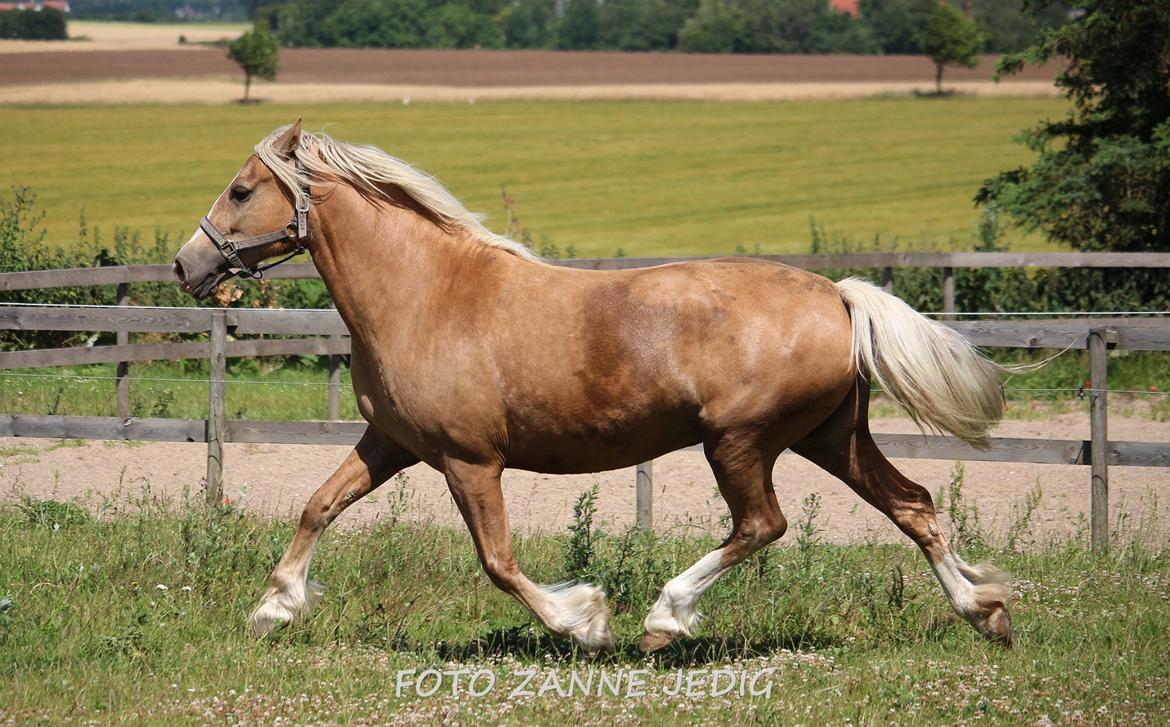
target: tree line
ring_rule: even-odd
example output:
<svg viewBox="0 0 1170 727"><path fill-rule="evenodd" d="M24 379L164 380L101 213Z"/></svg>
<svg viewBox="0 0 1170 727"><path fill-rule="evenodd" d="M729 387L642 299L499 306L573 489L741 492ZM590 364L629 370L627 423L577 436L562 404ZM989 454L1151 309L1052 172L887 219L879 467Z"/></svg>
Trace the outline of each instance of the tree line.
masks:
<svg viewBox="0 0 1170 727"><path fill-rule="evenodd" d="M285 47L518 48L585 50L786 53L925 54L921 37L929 17L939 6L938 0L861 0L858 18L831 8L827 0L483 0L288 0L260 5L254 15L257 25L273 32ZM1038 15L1022 13L1020 0L962 0L957 3L980 29L982 51L995 53L1021 51L1033 41L1041 27L1061 24L1068 19L1068 8L1057 2Z"/></svg>
<svg viewBox="0 0 1170 727"><path fill-rule="evenodd" d="M67 40L66 22L65 13L55 9L47 8L39 11L20 9L0 10L0 39L47 40Z"/></svg>

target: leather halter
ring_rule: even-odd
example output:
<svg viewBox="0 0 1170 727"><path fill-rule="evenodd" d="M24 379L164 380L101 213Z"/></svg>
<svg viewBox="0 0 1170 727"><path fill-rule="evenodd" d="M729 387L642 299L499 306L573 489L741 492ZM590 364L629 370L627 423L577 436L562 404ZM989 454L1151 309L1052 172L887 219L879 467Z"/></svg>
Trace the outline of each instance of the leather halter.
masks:
<svg viewBox="0 0 1170 727"><path fill-rule="evenodd" d="M229 270L236 270L235 277L249 276L254 279L263 278L263 272L277 266L306 251L305 241L309 234L307 217L311 204L310 190L306 181L301 186L294 204L294 213L292 219L284 228L262 235L236 240L229 239L219 231L206 215L200 222L200 229L206 234L229 265ZM287 256L275 262L265 265L246 266L240 258L241 252L260 247L283 240L290 240L296 243L296 248ZM294 157L298 177L306 179L305 170L299 158Z"/></svg>

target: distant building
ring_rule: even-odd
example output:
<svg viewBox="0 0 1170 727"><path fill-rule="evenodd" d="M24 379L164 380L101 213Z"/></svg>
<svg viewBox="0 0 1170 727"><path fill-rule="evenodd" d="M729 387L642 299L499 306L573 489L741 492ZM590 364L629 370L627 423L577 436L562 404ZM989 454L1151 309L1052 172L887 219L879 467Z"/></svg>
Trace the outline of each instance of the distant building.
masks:
<svg viewBox="0 0 1170 727"><path fill-rule="evenodd" d="M829 0L829 6L836 11L848 14L855 18L859 16L860 12L860 0Z"/></svg>
<svg viewBox="0 0 1170 727"><path fill-rule="evenodd" d="M0 2L0 10L28 10L39 11L46 8L60 11L64 13L70 13L70 5L68 0L23 0L18 2Z"/></svg>

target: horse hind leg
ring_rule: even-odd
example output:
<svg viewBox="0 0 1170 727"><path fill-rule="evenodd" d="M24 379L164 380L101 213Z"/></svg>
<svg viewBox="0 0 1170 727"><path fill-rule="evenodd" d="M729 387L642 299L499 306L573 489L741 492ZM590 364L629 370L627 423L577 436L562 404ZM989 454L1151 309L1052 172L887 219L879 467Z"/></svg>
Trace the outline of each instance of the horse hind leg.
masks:
<svg viewBox="0 0 1170 727"><path fill-rule="evenodd" d="M988 640L1008 646L1012 643L1013 632L1007 606L1010 595L1006 574L989 564L969 565L954 551L939 526L932 498L926 489L901 474L883 455L873 440L868 428L868 391L859 384L835 414L812 434L792 446L793 450L843 481L869 503L889 517L922 550L954 610Z"/></svg>
<svg viewBox="0 0 1170 727"><path fill-rule="evenodd" d="M771 471L775 457L767 457L753 446L741 445L731 438L726 438L718 443L707 447L707 455L717 480L721 494L729 506L733 525L731 533L723 543L666 584L644 622L644 632L640 645L641 650L648 653L662 648L681 636L690 635L700 616L697 607L699 598L719 577L760 549L781 537L787 528L787 522L777 502L771 479Z"/></svg>

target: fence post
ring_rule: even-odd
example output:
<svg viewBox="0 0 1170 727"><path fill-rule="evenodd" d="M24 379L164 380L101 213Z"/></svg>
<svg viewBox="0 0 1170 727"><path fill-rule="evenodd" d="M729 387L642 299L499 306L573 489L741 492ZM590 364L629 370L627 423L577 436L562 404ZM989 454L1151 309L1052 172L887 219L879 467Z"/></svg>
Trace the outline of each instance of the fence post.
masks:
<svg viewBox="0 0 1170 727"><path fill-rule="evenodd" d="M639 526L646 530L652 529L652 485L653 481L652 470L652 460L636 465L636 519Z"/></svg>
<svg viewBox="0 0 1170 727"><path fill-rule="evenodd" d="M893 284L893 267L882 267L882 288L886 293L893 294L894 287Z"/></svg>
<svg viewBox="0 0 1170 727"><path fill-rule="evenodd" d="M207 435L208 445L206 487L206 496L208 504L218 504L221 500L225 421L226 363L225 355L227 327L226 310L216 310L211 315L210 346L209 397Z"/></svg>
<svg viewBox="0 0 1170 727"><path fill-rule="evenodd" d="M954 267L943 267L943 306L944 312L949 314L955 312L955 288ZM945 318L951 318L951 316L945 316Z"/></svg>
<svg viewBox="0 0 1170 727"><path fill-rule="evenodd" d="M340 372L341 356L337 354L330 354L328 360L329 375L327 409L327 419L336 420L340 418L339 412L340 402ZM340 339L340 335L332 335L329 339ZM329 306L335 309L335 305Z"/></svg>
<svg viewBox="0 0 1170 727"><path fill-rule="evenodd" d="M129 415L128 371L130 362L120 361L116 365L116 414L119 418L126 419ZM117 306L125 306L129 304L129 283L124 282L117 284ZM129 332L119 329L116 333L116 345L125 345L129 344Z"/></svg>
<svg viewBox="0 0 1170 727"><path fill-rule="evenodd" d="M1091 404L1090 418L1091 440L1091 540L1093 552L1102 553L1108 548L1108 447L1107 414L1108 369L1107 345L1118 341L1117 331L1108 329L1092 329L1089 333Z"/></svg>

